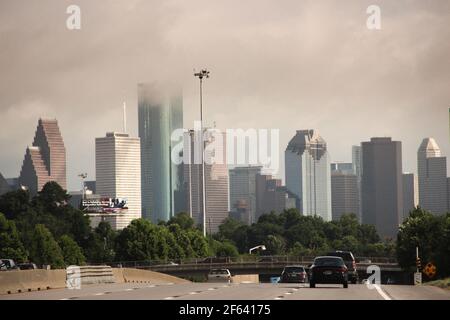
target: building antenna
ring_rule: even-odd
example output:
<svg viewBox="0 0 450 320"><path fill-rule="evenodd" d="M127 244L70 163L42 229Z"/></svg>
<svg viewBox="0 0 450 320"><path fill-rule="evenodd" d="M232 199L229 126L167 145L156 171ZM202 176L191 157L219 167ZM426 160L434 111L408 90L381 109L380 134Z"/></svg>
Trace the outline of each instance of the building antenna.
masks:
<svg viewBox="0 0 450 320"><path fill-rule="evenodd" d="M127 132L126 121L127 120L126 117L126 102L123 102L123 132L125 133Z"/></svg>

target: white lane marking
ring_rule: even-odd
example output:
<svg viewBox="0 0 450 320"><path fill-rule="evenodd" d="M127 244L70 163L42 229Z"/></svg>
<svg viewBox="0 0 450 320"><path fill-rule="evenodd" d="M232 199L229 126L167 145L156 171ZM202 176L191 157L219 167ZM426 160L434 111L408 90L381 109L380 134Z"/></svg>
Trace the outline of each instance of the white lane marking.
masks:
<svg viewBox="0 0 450 320"><path fill-rule="evenodd" d="M292 294L292 292L287 292L284 294L288 295Z"/></svg>
<svg viewBox="0 0 450 320"><path fill-rule="evenodd" d="M193 295L198 294L198 292L190 292L189 295Z"/></svg>
<svg viewBox="0 0 450 320"><path fill-rule="evenodd" d="M147 286L147 288L153 288L157 286L154 285L151 285Z"/></svg>
<svg viewBox="0 0 450 320"><path fill-rule="evenodd" d="M173 297L168 297L164 298L164 300L171 300L175 298Z"/></svg>
<svg viewBox="0 0 450 320"><path fill-rule="evenodd" d="M208 288L208 291L212 291L218 289L216 288Z"/></svg>
<svg viewBox="0 0 450 320"><path fill-rule="evenodd" d="M281 300L283 298L279 297L277 297L273 299L277 300Z"/></svg>
<svg viewBox="0 0 450 320"><path fill-rule="evenodd" d="M129 288L127 289L123 290L125 291L132 291L136 289L133 288Z"/></svg>
<svg viewBox="0 0 450 320"><path fill-rule="evenodd" d="M68 298L61 298L63 299L58 299L61 300L71 300Z"/></svg>
<svg viewBox="0 0 450 320"><path fill-rule="evenodd" d="M291 290L295 291L293 292L300 290L295 288Z"/></svg>
<svg viewBox="0 0 450 320"><path fill-rule="evenodd" d="M378 284L374 284L373 286L374 286L378 293L382 296L384 300L391 300L391 299L381 288Z"/></svg>

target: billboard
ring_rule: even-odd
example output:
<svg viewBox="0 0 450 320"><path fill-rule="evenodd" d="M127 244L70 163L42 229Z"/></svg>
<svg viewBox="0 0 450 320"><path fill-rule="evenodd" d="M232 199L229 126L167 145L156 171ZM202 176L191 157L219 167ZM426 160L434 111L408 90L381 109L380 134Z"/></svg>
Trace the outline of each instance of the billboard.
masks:
<svg viewBox="0 0 450 320"><path fill-rule="evenodd" d="M127 203L127 199L123 198L98 198L94 199L82 199L81 210L86 213L107 214L119 214L126 213L128 209Z"/></svg>

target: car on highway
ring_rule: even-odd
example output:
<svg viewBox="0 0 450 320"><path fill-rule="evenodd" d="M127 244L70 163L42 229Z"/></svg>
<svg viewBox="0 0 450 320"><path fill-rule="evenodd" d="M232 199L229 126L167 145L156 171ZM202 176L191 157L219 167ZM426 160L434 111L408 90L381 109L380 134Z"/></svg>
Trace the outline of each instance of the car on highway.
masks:
<svg viewBox="0 0 450 320"><path fill-rule="evenodd" d="M37 269L37 268L36 264L32 263L21 263L17 265L20 270L33 270Z"/></svg>
<svg viewBox="0 0 450 320"><path fill-rule="evenodd" d="M0 271L17 270L18 268L14 260L10 259L0 259Z"/></svg>
<svg viewBox="0 0 450 320"><path fill-rule="evenodd" d="M310 272L309 277L310 288L315 288L316 284L342 284L344 288L348 288L348 270L343 259L341 257L331 256L320 256L315 258L313 263L310 268Z"/></svg>
<svg viewBox="0 0 450 320"><path fill-rule="evenodd" d="M230 273L229 269L211 269L209 273L208 274L208 282L225 282L230 283L231 281L231 271Z"/></svg>
<svg viewBox="0 0 450 320"><path fill-rule="evenodd" d="M306 283L308 278L307 275L307 271L306 273L305 267L298 265L293 265L291 266L286 266L283 270L281 274L280 281L280 283Z"/></svg>
<svg viewBox="0 0 450 320"><path fill-rule="evenodd" d="M356 262L354 255L350 251L346 251L336 250L337 251L330 252L326 255L331 256L341 257L343 259L348 270L348 276L349 280L352 284L356 284L358 281L358 276Z"/></svg>

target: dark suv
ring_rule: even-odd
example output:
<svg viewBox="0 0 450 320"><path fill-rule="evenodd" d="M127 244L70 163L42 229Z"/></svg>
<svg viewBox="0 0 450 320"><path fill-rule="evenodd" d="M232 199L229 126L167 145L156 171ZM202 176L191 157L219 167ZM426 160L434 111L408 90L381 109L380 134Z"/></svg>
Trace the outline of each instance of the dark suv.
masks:
<svg viewBox="0 0 450 320"><path fill-rule="evenodd" d="M352 284L356 284L358 281L358 275L356 267L356 261L351 251L344 251L336 250L336 251L328 253L328 256L333 256L340 257L343 259L348 270L348 279Z"/></svg>
<svg viewBox="0 0 450 320"><path fill-rule="evenodd" d="M303 283L307 282L307 274L305 268L302 266L297 266L293 265L295 266L286 266L283 271L280 278L280 282L283 283Z"/></svg>
<svg viewBox="0 0 450 320"><path fill-rule="evenodd" d="M348 275L347 268L342 258L334 256L323 256L319 257L316 257L313 264L310 268L310 274L309 278L310 288L315 288L316 284L342 284L344 288L348 288Z"/></svg>

